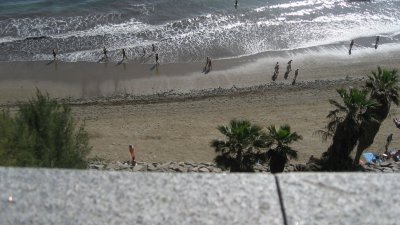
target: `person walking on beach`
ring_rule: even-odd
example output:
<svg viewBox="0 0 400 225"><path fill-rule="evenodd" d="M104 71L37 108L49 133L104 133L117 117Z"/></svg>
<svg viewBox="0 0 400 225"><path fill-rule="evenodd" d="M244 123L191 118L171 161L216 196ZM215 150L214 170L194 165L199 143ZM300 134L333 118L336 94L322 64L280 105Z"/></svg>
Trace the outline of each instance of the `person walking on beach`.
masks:
<svg viewBox="0 0 400 225"><path fill-rule="evenodd" d="M235 0L235 6L234 4L235 8L236 10L238 6L238 0Z"/></svg>
<svg viewBox="0 0 400 225"><path fill-rule="evenodd" d="M293 81L292 80L292 85L295 85L296 83L296 81L298 74L299 69L296 69L295 71L295 75Z"/></svg>
<svg viewBox="0 0 400 225"><path fill-rule="evenodd" d="M106 48L104 46L103 49L104 59L107 59L108 58L107 53L108 52Z"/></svg>
<svg viewBox="0 0 400 225"><path fill-rule="evenodd" d="M291 71L291 64L292 60L290 60L287 64L286 73L285 71L284 79L286 80L287 79L289 74Z"/></svg>
<svg viewBox="0 0 400 225"><path fill-rule="evenodd" d="M277 62L274 69L275 69L275 73L278 74L279 74L279 62Z"/></svg>
<svg viewBox="0 0 400 225"><path fill-rule="evenodd" d="M350 44L349 53L350 56L351 54L352 48L354 44L354 40L352 40Z"/></svg>
<svg viewBox="0 0 400 225"><path fill-rule="evenodd" d="M279 62L277 62L274 68L274 73L272 77L272 80L275 81L276 80L279 73Z"/></svg>
<svg viewBox="0 0 400 225"><path fill-rule="evenodd" d="M375 49L379 48L378 47L379 39L381 37L377 36L376 38Z"/></svg>
<svg viewBox="0 0 400 225"><path fill-rule="evenodd" d="M57 54L56 49L53 49L52 51L53 57L54 62L57 58Z"/></svg>
<svg viewBox="0 0 400 225"><path fill-rule="evenodd" d="M287 67L287 71L289 71L290 73L291 69L291 64L292 60L288 61L287 65L288 63Z"/></svg>
<svg viewBox="0 0 400 225"><path fill-rule="evenodd" d="M209 58L207 55L205 64L203 68L203 73L207 71L209 59Z"/></svg>
<svg viewBox="0 0 400 225"><path fill-rule="evenodd" d="M389 145L391 144L393 136L393 134L390 134L387 138L387 140L385 146L385 153L388 152Z"/></svg>
<svg viewBox="0 0 400 225"><path fill-rule="evenodd" d="M156 64L158 67L159 63L158 60L159 62L159 56L157 52L155 55Z"/></svg>
<svg viewBox="0 0 400 225"><path fill-rule="evenodd" d="M208 58L208 62L207 69L208 72L212 70L212 63L211 58Z"/></svg>
<svg viewBox="0 0 400 225"><path fill-rule="evenodd" d="M126 53L124 49L122 49L122 54L123 58L122 61L126 59L127 59Z"/></svg>
<svg viewBox="0 0 400 225"><path fill-rule="evenodd" d="M129 150L131 158L131 162L132 166L135 166L136 164L136 158L135 156L136 152L133 146L134 145L129 145Z"/></svg>

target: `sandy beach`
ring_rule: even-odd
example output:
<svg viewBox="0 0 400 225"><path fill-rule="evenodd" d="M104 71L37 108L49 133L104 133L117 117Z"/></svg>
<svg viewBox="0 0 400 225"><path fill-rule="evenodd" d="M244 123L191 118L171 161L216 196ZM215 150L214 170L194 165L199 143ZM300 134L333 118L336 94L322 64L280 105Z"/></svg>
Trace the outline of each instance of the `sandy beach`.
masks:
<svg viewBox="0 0 400 225"><path fill-rule="evenodd" d="M128 159L128 144L134 144L138 152L139 161L156 162L179 161L209 162L214 159L214 151L209 145L212 139L224 137L215 129L219 125L227 125L231 119L247 119L261 126L290 124L293 130L303 136L303 140L295 144L294 148L299 151L299 162L304 162L312 155L319 156L327 147L329 143L323 143L319 136L314 135L315 131L322 128L326 123L326 115L331 107L327 100L331 98L338 98L334 88L348 84L344 82L336 85L324 85L316 87L294 89L287 91L282 89L262 92L228 96L210 97L204 99L146 104L131 104L75 106L73 111L78 118L85 119L94 149L91 155L115 161ZM388 134L398 132L389 118L378 134L374 144L370 150L381 152ZM400 142L398 138L394 138L392 146L397 146ZM398 109L394 107L391 115L398 115Z"/></svg>
<svg viewBox="0 0 400 225"><path fill-rule="evenodd" d="M303 140L293 145L299 152L299 162L305 162L311 155L318 156L328 147L329 141L324 144L319 136L314 135L315 131L324 127L327 121L326 116L331 108L328 99L338 99L335 88L361 85L366 75L378 65L388 68L399 68L400 54L394 51L353 53L350 58L346 53L326 55L322 52L309 53L282 52L280 57L276 58L260 55L214 61L212 70L209 74L200 73L204 63L163 64L152 70L152 64L133 61L121 65L100 63L32 62L16 62L0 63L0 102L2 108L11 107L13 111L17 102L24 101L33 95L36 88L49 92L51 96L66 99L73 105L73 114L81 121L85 121L93 149L91 156L113 161L123 161L128 159L128 145L132 144L137 148L138 161L155 162L180 161L211 162L215 156L209 142L216 138L223 138L216 128L219 125L227 125L231 119L246 119L262 126L290 124L293 130L303 136ZM379 132L371 149L376 152L381 151L388 134L394 133L392 146L396 147L400 143L391 119L399 114L399 109L393 105L391 114ZM293 59L292 69L300 68L299 83L295 86L290 85L294 70L286 81L282 78L288 59ZM281 72L276 82L271 81L275 61L281 62Z"/></svg>

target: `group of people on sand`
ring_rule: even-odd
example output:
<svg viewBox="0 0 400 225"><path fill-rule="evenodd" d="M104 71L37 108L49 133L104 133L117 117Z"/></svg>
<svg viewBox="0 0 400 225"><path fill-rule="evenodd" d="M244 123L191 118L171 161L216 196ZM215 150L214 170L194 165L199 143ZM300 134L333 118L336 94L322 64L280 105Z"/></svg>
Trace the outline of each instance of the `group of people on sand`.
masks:
<svg viewBox="0 0 400 225"><path fill-rule="evenodd" d="M158 67L159 64L159 56L157 52L156 54L156 48L154 44L152 44L152 50L153 54L149 56L152 56L155 52L155 62ZM108 54L107 56L108 51L104 45L103 50L103 58L98 61L108 61ZM123 62L124 60L128 60L128 58L125 50L124 47L121 51L122 56L122 60L119 62ZM52 50L53 60L56 61L57 59L57 50L55 49ZM144 47L143 50L143 58L146 54L146 51Z"/></svg>
<svg viewBox="0 0 400 225"><path fill-rule="evenodd" d="M375 159L371 159L372 163L376 163L379 160L384 160L391 159L395 161L396 162L400 161L400 150L396 149L389 149L389 145L391 144L393 136L393 134L389 134L387 138L386 143L384 147L385 150L383 154L377 154L373 153L375 157ZM393 121L396 127L396 128L400 129L400 121L398 118L394 118ZM361 159L359 163L364 164L364 163Z"/></svg>
<svg viewBox="0 0 400 225"><path fill-rule="evenodd" d="M353 41L355 40L351 40L348 54L351 55L353 46L355 42ZM378 48L379 40L380 40L380 36L377 36L375 40L375 43L374 48L376 49Z"/></svg>
<svg viewBox="0 0 400 225"><path fill-rule="evenodd" d="M285 81L288 78L289 74L292 70L291 68L291 64L293 60L292 59L288 61L285 74L284 77ZM277 62L274 68L274 73L272 77L272 79L274 82L277 78L279 74L279 62ZM292 81L292 85L295 85L297 78L299 70L298 68L297 70L296 68L294 77Z"/></svg>
<svg viewBox="0 0 400 225"><path fill-rule="evenodd" d="M155 63L158 67L159 63L159 55L160 54L156 53L156 48L154 44L152 44L152 50L153 54L148 57L151 57L154 53L155 55ZM124 47L122 50L122 58L121 62L123 62L125 59L128 60L128 58L126 54ZM104 47L103 46L104 59L108 59L107 53L107 49ZM143 53L142 57L145 57L146 55L146 50L147 49L143 48Z"/></svg>

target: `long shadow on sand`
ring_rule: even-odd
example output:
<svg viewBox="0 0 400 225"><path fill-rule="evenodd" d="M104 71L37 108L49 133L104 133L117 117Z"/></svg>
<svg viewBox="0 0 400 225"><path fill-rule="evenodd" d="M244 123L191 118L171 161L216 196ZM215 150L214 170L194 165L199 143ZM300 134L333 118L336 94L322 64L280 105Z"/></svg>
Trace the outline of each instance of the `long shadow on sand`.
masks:
<svg viewBox="0 0 400 225"><path fill-rule="evenodd" d="M117 62L116 66L117 66L121 65L124 61L124 59L120 60L122 61Z"/></svg>
<svg viewBox="0 0 400 225"><path fill-rule="evenodd" d="M272 77L272 81L275 81L277 78L279 73L276 71L275 70Z"/></svg>
<svg viewBox="0 0 400 225"><path fill-rule="evenodd" d="M56 61L54 60L52 60L47 63L46 64L47 66L50 65Z"/></svg>
<svg viewBox="0 0 400 225"><path fill-rule="evenodd" d="M106 62L109 60L107 59L109 58L104 57L100 58L97 62L98 63L102 62Z"/></svg>
<svg viewBox="0 0 400 225"><path fill-rule="evenodd" d="M203 67L202 73L207 74L211 71L211 68Z"/></svg>
<svg viewBox="0 0 400 225"><path fill-rule="evenodd" d="M158 64L155 64L151 67L150 68L151 71L158 67Z"/></svg>
<svg viewBox="0 0 400 225"><path fill-rule="evenodd" d="M142 56L142 61L141 59L142 63L146 63L150 60L153 55L154 54L150 54L150 55L146 57L144 56Z"/></svg>

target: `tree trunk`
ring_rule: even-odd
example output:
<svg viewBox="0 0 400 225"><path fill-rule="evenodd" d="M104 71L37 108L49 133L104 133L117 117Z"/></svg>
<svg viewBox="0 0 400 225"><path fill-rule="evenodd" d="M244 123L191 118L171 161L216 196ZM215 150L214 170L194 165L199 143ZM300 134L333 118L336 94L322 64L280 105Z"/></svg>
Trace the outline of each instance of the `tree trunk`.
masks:
<svg viewBox="0 0 400 225"><path fill-rule="evenodd" d="M360 160L361 156L365 149L366 149L373 144L374 139L380 128L380 122L378 121L373 121L375 122L366 123L362 123L361 126L362 134L360 135L359 142L357 148L356 154L354 159L353 164L354 167L358 165Z"/></svg>
<svg viewBox="0 0 400 225"><path fill-rule="evenodd" d="M243 171L242 164L243 164L242 159L242 150L239 149L237 154L236 161L236 165L235 165L233 170L230 171L232 172L241 172Z"/></svg>
<svg viewBox="0 0 400 225"><path fill-rule="evenodd" d="M271 174L272 173L280 173L284 171L284 167L287 161L284 157L279 154L275 153L274 152L271 156L269 165Z"/></svg>
<svg viewBox="0 0 400 225"><path fill-rule="evenodd" d="M356 155L354 159L353 164L354 167L358 165L362 154L364 150L371 146L374 140L374 139L380 128L381 123L386 119L390 110L391 103L383 99L379 100L379 96L374 95L373 98L377 100L381 104L380 107L378 107L374 109L370 109L369 113L373 114L376 121L374 121L367 123L362 123L361 125L361 129L363 132L360 136L358 145Z"/></svg>
<svg viewBox="0 0 400 225"><path fill-rule="evenodd" d="M359 165L359 163L361 156L363 152L363 150L358 148L357 147L357 151L353 162L353 168L354 168Z"/></svg>
<svg viewBox="0 0 400 225"><path fill-rule="evenodd" d="M350 118L346 118L344 121L339 124L332 139L332 143L326 152L323 153L324 163L326 165L323 165L324 170L333 171L342 171L346 170L351 169L353 160L350 157L351 152L357 144L357 142L359 135L359 129L356 124L354 124Z"/></svg>

